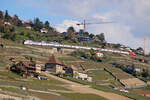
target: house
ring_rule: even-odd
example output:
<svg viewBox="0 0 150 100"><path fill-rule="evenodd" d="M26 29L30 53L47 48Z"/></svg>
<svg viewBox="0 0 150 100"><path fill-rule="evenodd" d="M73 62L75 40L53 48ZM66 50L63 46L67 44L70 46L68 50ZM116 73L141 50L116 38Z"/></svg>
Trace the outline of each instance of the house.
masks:
<svg viewBox="0 0 150 100"><path fill-rule="evenodd" d="M64 64L64 63L57 59L56 58L53 54L52 56L45 65L45 70L50 72L54 74L65 73L64 69L63 68L67 66L65 65Z"/></svg>
<svg viewBox="0 0 150 100"><path fill-rule="evenodd" d="M64 37L67 33L68 32L62 32L62 34Z"/></svg>
<svg viewBox="0 0 150 100"><path fill-rule="evenodd" d="M96 55L98 57L104 57L104 54L100 52L97 52Z"/></svg>
<svg viewBox="0 0 150 100"><path fill-rule="evenodd" d="M85 73L85 72L82 67L81 69L79 68L77 68L72 65L71 67L73 70L73 77L77 79L85 80L91 82L92 82L92 77Z"/></svg>
<svg viewBox="0 0 150 100"><path fill-rule="evenodd" d="M41 33L48 33L48 30L45 28L43 28L39 31L41 31Z"/></svg>
<svg viewBox="0 0 150 100"><path fill-rule="evenodd" d="M87 74L76 71L74 71L74 78L75 78L88 81L91 82L92 82L92 77Z"/></svg>
<svg viewBox="0 0 150 100"><path fill-rule="evenodd" d="M27 26L24 28L31 30L33 28L29 25L25 25Z"/></svg>
<svg viewBox="0 0 150 100"><path fill-rule="evenodd" d="M11 70L16 72L22 75L23 76L31 76L29 75L34 76L40 73L41 73L41 66L34 61L21 61L16 64L12 66L11 65Z"/></svg>
<svg viewBox="0 0 150 100"><path fill-rule="evenodd" d="M126 68L126 72L129 73L137 72L141 72L141 68L137 67L129 66Z"/></svg>
<svg viewBox="0 0 150 100"><path fill-rule="evenodd" d="M70 74L71 77L75 76L74 75L73 71L74 73L74 71L72 67L64 67L63 70L64 70L66 74Z"/></svg>
<svg viewBox="0 0 150 100"><path fill-rule="evenodd" d="M25 40L23 44L30 44L35 43L31 40Z"/></svg>
<svg viewBox="0 0 150 100"><path fill-rule="evenodd" d="M140 47L136 49L136 53L142 55L144 54L144 52L143 48Z"/></svg>
<svg viewBox="0 0 150 100"><path fill-rule="evenodd" d="M80 36L78 39L78 41L84 41L91 42L91 38L89 37Z"/></svg>
<svg viewBox="0 0 150 100"><path fill-rule="evenodd" d="M132 52L131 48L126 46L122 46L124 45L120 46L120 50L122 50Z"/></svg>
<svg viewBox="0 0 150 100"><path fill-rule="evenodd" d="M22 22L20 23L25 24L25 21L23 20L20 21Z"/></svg>
<svg viewBox="0 0 150 100"><path fill-rule="evenodd" d="M11 23L10 22L6 22L5 20L4 24L7 25L11 25Z"/></svg>
<svg viewBox="0 0 150 100"><path fill-rule="evenodd" d="M141 68L134 68L134 71L137 72L141 72Z"/></svg>

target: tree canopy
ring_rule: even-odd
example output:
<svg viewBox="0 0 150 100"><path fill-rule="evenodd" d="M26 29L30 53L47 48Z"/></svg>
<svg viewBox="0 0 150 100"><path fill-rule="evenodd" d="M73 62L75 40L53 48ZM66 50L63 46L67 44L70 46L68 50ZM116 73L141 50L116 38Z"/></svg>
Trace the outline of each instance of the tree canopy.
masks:
<svg viewBox="0 0 150 100"><path fill-rule="evenodd" d="M50 27L50 23L47 21L46 20L44 25L47 29L48 28Z"/></svg>
<svg viewBox="0 0 150 100"><path fill-rule="evenodd" d="M39 18L35 18L34 21L34 26L33 26L36 31L41 31L39 30L43 27L43 23L41 22Z"/></svg>
<svg viewBox="0 0 150 100"><path fill-rule="evenodd" d="M11 17L8 13L8 10L6 10L5 15L5 19L7 20L11 19Z"/></svg>
<svg viewBox="0 0 150 100"><path fill-rule="evenodd" d="M97 38L103 42L105 42L105 38L104 33L102 33L95 36L97 37Z"/></svg>
<svg viewBox="0 0 150 100"><path fill-rule="evenodd" d="M75 32L74 26L73 28L72 26L67 29L67 33L71 33Z"/></svg>
<svg viewBox="0 0 150 100"><path fill-rule="evenodd" d="M4 12L0 11L0 18L3 18L3 13Z"/></svg>

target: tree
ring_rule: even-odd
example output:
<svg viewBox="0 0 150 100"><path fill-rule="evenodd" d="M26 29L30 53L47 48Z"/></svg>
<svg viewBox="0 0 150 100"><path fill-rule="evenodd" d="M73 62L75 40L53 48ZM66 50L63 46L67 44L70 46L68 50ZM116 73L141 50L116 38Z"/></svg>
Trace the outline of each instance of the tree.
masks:
<svg viewBox="0 0 150 100"><path fill-rule="evenodd" d="M67 34L70 39L74 39L74 34L73 34L75 31L74 26L73 28L72 26L67 29Z"/></svg>
<svg viewBox="0 0 150 100"><path fill-rule="evenodd" d="M12 19L12 21L14 25L21 26L22 24L22 23L19 19L17 15L15 14Z"/></svg>
<svg viewBox="0 0 150 100"><path fill-rule="evenodd" d="M10 29L10 32L14 32L15 30L14 26L13 28L12 26Z"/></svg>
<svg viewBox="0 0 150 100"><path fill-rule="evenodd" d="M86 36L89 36L89 33L87 32L82 33Z"/></svg>
<svg viewBox="0 0 150 100"><path fill-rule="evenodd" d="M22 21L18 20L17 25L18 26L23 26Z"/></svg>
<svg viewBox="0 0 150 100"><path fill-rule="evenodd" d="M34 23L34 30L39 31L40 31L40 30L43 26L43 24L40 20L39 18L35 18Z"/></svg>
<svg viewBox="0 0 150 100"><path fill-rule="evenodd" d="M98 39L102 41L103 42L105 42L105 38L104 33L102 33L98 35L95 36L99 38Z"/></svg>
<svg viewBox="0 0 150 100"><path fill-rule="evenodd" d="M8 10L6 10L5 15L5 19L9 20L11 18L9 14L8 15Z"/></svg>
<svg viewBox="0 0 150 100"><path fill-rule="evenodd" d="M82 29L80 29L79 32L80 35L83 35L84 34L84 30Z"/></svg>
<svg viewBox="0 0 150 100"><path fill-rule="evenodd" d="M29 24L32 28L33 26L34 28L34 24L32 20L31 21L30 19Z"/></svg>
<svg viewBox="0 0 150 100"><path fill-rule="evenodd" d="M67 33L71 33L75 32L74 26L73 28L72 26L67 29Z"/></svg>
<svg viewBox="0 0 150 100"><path fill-rule="evenodd" d="M122 45L120 44L114 44L113 46L114 48L118 48Z"/></svg>
<svg viewBox="0 0 150 100"><path fill-rule="evenodd" d="M0 26L0 32L4 33L4 26Z"/></svg>
<svg viewBox="0 0 150 100"><path fill-rule="evenodd" d="M143 76L141 77L147 78L149 76L148 69L146 70L147 69L143 69L143 71L141 75Z"/></svg>
<svg viewBox="0 0 150 100"><path fill-rule="evenodd" d="M50 26L49 22L47 20L44 25L46 28L49 28Z"/></svg>
<svg viewBox="0 0 150 100"><path fill-rule="evenodd" d="M0 11L0 19L4 18L3 17L3 13L4 12Z"/></svg>
<svg viewBox="0 0 150 100"><path fill-rule="evenodd" d="M15 14L13 18L17 20L19 19L17 15Z"/></svg>
<svg viewBox="0 0 150 100"><path fill-rule="evenodd" d="M91 55L95 55L95 53L94 49L90 49L89 51Z"/></svg>
<svg viewBox="0 0 150 100"><path fill-rule="evenodd" d="M94 37L94 34L90 34L89 37L92 38Z"/></svg>

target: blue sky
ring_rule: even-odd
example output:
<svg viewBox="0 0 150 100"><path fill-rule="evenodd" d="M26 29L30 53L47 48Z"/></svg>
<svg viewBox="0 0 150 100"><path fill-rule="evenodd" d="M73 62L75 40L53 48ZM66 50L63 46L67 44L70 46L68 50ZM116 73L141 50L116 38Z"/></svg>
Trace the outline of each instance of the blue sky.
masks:
<svg viewBox="0 0 150 100"><path fill-rule="evenodd" d="M106 38L108 42L121 43L136 48L140 46L143 47L143 38L146 37L148 38L147 42L147 51L148 49L149 51L150 47L148 44L150 39L150 27L149 29L150 23L150 0L1 0L0 6L0 10L4 11L7 9L11 15L17 14L21 19L28 20L36 18L34 17L39 17L42 21L46 21L46 20L50 21L51 25L55 27L57 30L61 32L66 30L66 28L70 26L74 26L76 30L78 30L83 27L79 27L74 24L82 22L84 18L85 19L89 22L113 21L115 23L109 24L95 25L91 25L87 26L87 31L94 34L103 33L101 32L105 33Z"/></svg>
<svg viewBox="0 0 150 100"><path fill-rule="evenodd" d="M64 19L70 19L66 16L61 16L61 17L53 15L48 15L44 12L46 12L45 8L39 8L33 7L29 4L21 4L25 2L22 0L18 1L20 0L2 0L0 4L0 10L4 11L7 10L9 11L10 15L12 15L17 14L21 19L28 20L36 18L34 17L38 17L43 21L47 21L45 20L52 21L58 23L62 22ZM38 1L40 0L36 0Z"/></svg>

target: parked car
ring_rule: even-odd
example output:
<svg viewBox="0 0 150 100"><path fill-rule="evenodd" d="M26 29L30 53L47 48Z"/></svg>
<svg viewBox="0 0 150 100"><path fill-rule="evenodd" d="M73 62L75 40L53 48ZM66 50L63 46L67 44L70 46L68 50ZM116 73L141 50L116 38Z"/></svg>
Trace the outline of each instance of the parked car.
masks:
<svg viewBox="0 0 150 100"><path fill-rule="evenodd" d="M41 80L47 80L47 78L46 77L42 77L38 76L38 79Z"/></svg>
<svg viewBox="0 0 150 100"><path fill-rule="evenodd" d="M129 91L124 89L120 89L119 91L129 93Z"/></svg>

